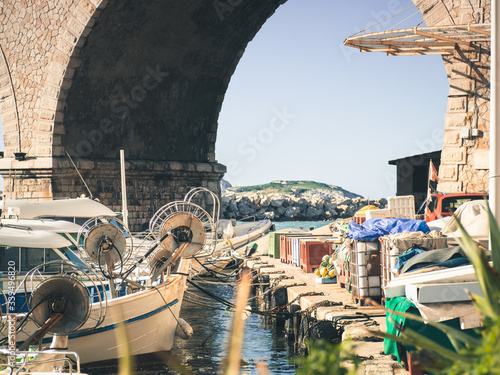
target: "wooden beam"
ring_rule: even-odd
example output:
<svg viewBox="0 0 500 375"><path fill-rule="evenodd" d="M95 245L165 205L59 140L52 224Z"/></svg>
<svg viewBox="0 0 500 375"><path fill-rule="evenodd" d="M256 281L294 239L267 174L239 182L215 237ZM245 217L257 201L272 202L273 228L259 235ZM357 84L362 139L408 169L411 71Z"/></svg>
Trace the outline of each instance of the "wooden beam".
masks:
<svg viewBox="0 0 500 375"><path fill-rule="evenodd" d="M416 36L417 35L424 36L430 38L432 38L438 40L445 41L450 43L466 45L470 47L472 43L458 39L446 37L441 35L425 32L422 31L415 28L414 32Z"/></svg>
<svg viewBox="0 0 500 375"><path fill-rule="evenodd" d="M491 36L491 31L487 30L479 29L480 28L471 27L469 24L468 26L468 30L480 34L487 36Z"/></svg>

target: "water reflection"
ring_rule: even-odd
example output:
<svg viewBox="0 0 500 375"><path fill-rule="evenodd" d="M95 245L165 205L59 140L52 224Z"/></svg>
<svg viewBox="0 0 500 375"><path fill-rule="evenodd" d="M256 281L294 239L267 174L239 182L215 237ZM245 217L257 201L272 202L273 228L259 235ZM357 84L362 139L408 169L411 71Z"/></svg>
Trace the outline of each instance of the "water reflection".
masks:
<svg viewBox="0 0 500 375"><path fill-rule="evenodd" d="M186 374L193 375L218 374L225 354L228 324L231 318L230 313L220 304L208 299L206 295L191 286L186 293L181 312L181 316L193 327L194 335L188 340L176 338L173 350L169 352L144 355L136 357L137 374L144 375L180 375ZM270 374L295 374L295 369L293 363L289 361L289 355L288 342L283 332L284 325L252 313L246 321L242 354L242 374L257 374L256 365L259 361L263 361L267 366ZM204 283L200 286L228 301L233 298L234 288L230 285ZM92 375L109 374L114 374L118 373L116 361L109 361L95 366L85 366L83 370Z"/></svg>

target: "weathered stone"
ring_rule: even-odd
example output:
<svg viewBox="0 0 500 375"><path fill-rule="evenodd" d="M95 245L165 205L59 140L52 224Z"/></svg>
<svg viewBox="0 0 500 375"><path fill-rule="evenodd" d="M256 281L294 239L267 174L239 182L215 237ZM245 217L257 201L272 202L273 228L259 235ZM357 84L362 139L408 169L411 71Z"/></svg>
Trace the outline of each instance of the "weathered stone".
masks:
<svg viewBox="0 0 500 375"><path fill-rule="evenodd" d="M291 220L295 219L296 216L300 214L300 210L298 207L294 207L290 206L291 207L287 207L285 212L284 217L289 220Z"/></svg>
<svg viewBox="0 0 500 375"><path fill-rule="evenodd" d="M266 218L266 213L264 209L260 209L255 215L255 216L257 220L261 220L265 218Z"/></svg>
<svg viewBox="0 0 500 375"><path fill-rule="evenodd" d="M316 220L320 218L320 217L323 213L323 211L315 208L313 207L309 207L306 212L305 215L307 220Z"/></svg>
<svg viewBox="0 0 500 375"><path fill-rule="evenodd" d="M263 196L265 197L261 198L260 205L262 207L269 207L271 203L271 202L268 196Z"/></svg>
<svg viewBox="0 0 500 375"><path fill-rule="evenodd" d="M254 215L255 213L255 212L251 207L244 203L239 203L238 206L238 211L240 215L240 216L244 217Z"/></svg>
<svg viewBox="0 0 500 375"><path fill-rule="evenodd" d="M325 201L324 204L324 209L327 211L331 211L329 212L335 211L338 205L337 203L329 201Z"/></svg>
<svg viewBox="0 0 500 375"><path fill-rule="evenodd" d="M238 212L238 207L237 203L235 199L231 199L228 206L228 211L230 212L234 212L234 213Z"/></svg>
<svg viewBox="0 0 500 375"><path fill-rule="evenodd" d="M277 216L275 211L271 210L272 211L265 211L264 215L267 219L271 220L275 220L278 216Z"/></svg>
<svg viewBox="0 0 500 375"><path fill-rule="evenodd" d="M379 199L380 206L381 205L386 206L388 203L387 199L383 198Z"/></svg>
<svg viewBox="0 0 500 375"><path fill-rule="evenodd" d="M285 201L285 198L279 197L281 198L272 198L270 204L271 206L276 208L282 206Z"/></svg>

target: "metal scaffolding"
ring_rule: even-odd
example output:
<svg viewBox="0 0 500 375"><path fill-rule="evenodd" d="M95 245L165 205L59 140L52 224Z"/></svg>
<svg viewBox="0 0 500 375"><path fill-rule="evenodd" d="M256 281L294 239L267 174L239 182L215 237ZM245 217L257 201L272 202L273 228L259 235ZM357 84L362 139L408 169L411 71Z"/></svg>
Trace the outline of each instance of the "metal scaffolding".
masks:
<svg viewBox="0 0 500 375"><path fill-rule="evenodd" d="M344 41L344 45L358 48L362 52L385 52L389 55L422 55L435 54L448 55L453 54L457 45L469 48L479 47L478 43L482 43L482 49L486 48L483 43L487 42L491 42L491 24L470 24L466 25L461 25L414 28L372 33L349 37Z"/></svg>

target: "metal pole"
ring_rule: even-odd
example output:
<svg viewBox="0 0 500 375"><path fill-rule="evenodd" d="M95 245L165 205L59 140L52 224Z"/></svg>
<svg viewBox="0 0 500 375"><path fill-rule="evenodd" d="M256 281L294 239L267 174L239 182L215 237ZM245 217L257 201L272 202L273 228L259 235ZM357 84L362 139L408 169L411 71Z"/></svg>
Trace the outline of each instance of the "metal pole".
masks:
<svg viewBox="0 0 500 375"><path fill-rule="evenodd" d="M499 84L498 80L500 69L500 59L497 57L500 50L500 30L499 26L500 14L500 6L497 5L497 0L490 1L492 5L491 22L492 31L491 34L491 42L492 46L491 53L491 66L490 89L491 94L490 109L490 177L489 194L490 204L493 214L498 221L500 217L500 147L500 131L499 127L500 113L500 101Z"/></svg>
<svg viewBox="0 0 500 375"><path fill-rule="evenodd" d="M125 165L124 150L120 150L120 155L121 173L121 177L122 199L122 207L123 221L126 227L128 228L128 216L127 197L126 184L125 169Z"/></svg>

